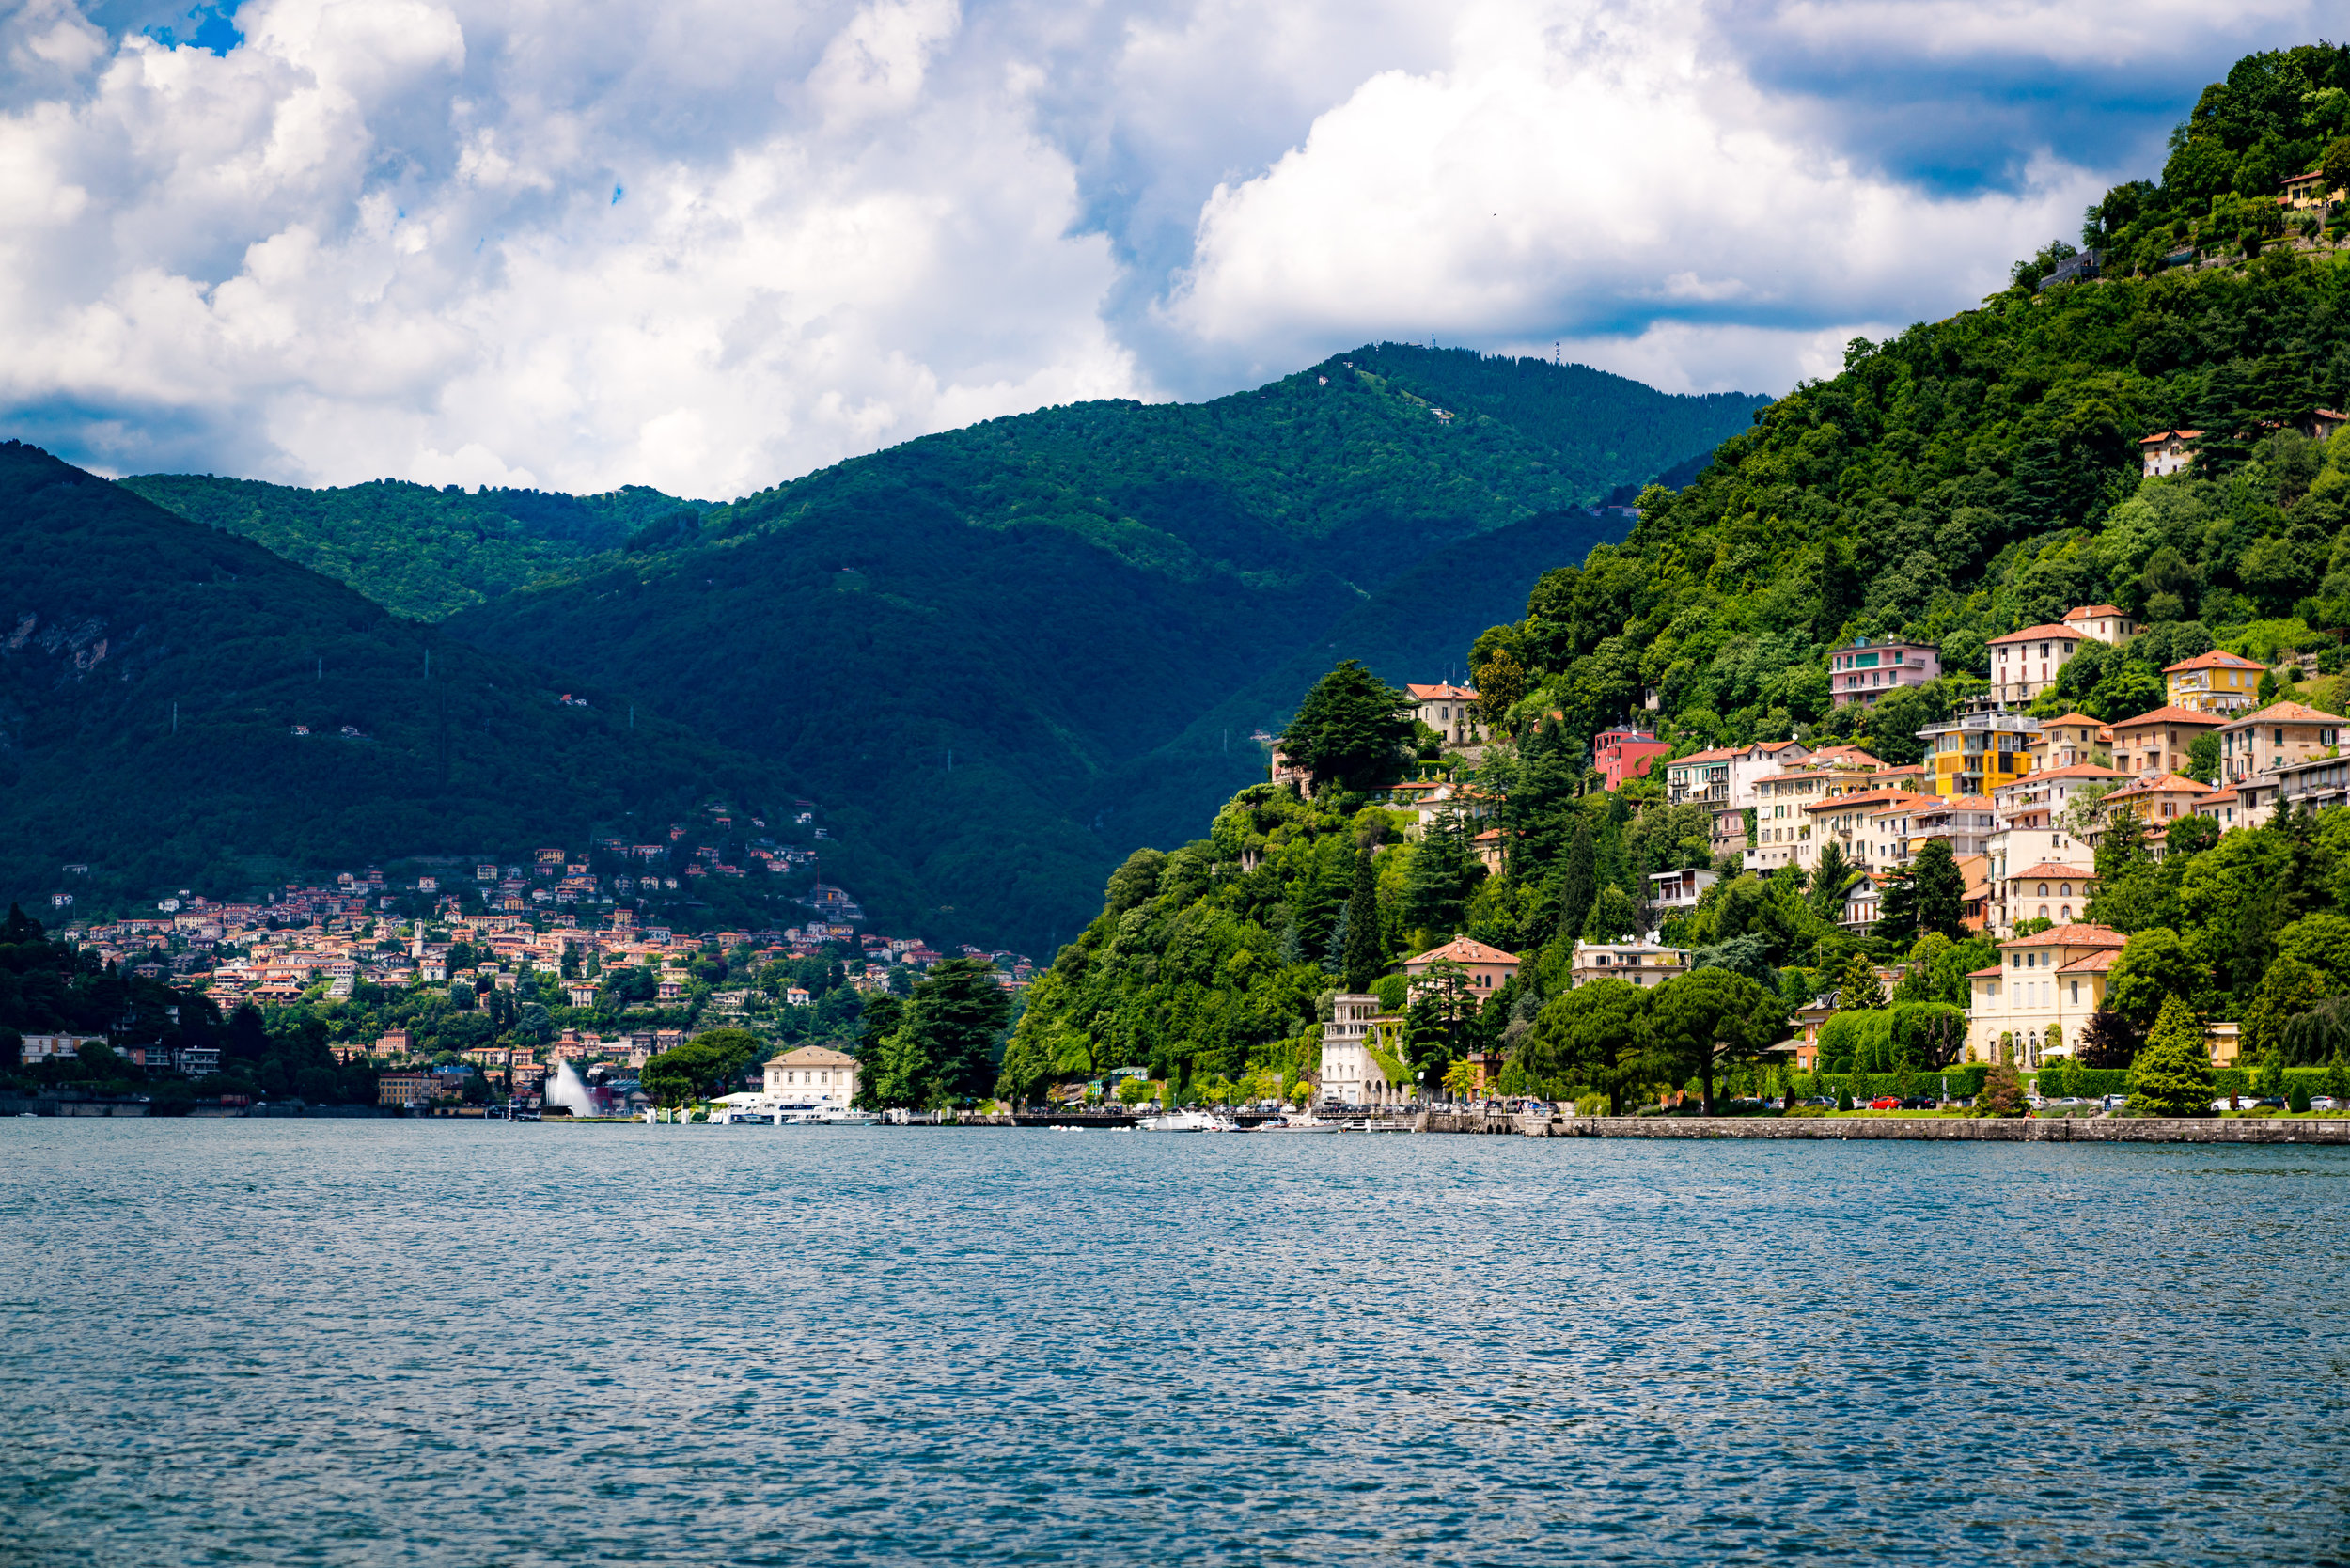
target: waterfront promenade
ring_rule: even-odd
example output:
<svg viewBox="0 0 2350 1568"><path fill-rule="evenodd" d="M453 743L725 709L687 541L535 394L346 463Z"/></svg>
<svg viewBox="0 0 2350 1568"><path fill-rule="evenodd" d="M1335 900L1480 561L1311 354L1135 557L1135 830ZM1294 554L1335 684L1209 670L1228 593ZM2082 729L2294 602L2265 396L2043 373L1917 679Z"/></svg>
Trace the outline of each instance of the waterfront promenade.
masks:
<svg viewBox="0 0 2350 1568"><path fill-rule="evenodd" d="M1512 1114L1424 1112L1416 1130L1441 1134L1480 1134L1586 1138L1851 1140L2350 1145L2350 1119L2305 1119L2099 1117L2011 1119L1921 1116L1808 1118L1584 1117L1529 1121Z"/></svg>

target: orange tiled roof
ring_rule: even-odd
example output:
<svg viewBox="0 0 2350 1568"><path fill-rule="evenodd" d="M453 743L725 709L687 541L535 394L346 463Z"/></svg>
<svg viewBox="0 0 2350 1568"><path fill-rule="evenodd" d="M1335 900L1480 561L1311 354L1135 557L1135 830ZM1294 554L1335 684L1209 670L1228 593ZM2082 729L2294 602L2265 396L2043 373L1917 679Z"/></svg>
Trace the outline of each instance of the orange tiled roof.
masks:
<svg viewBox="0 0 2350 1568"><path fill-rule="evenodd" d="M2266 723L2303 723L2315 722L2336 724L2342 723L2341 716L2320 711L2298 702L2285 700L2273 703L2258 712L2246 714L2222 727L2223 730L2231 730Z"/></svg>
<svg viewBox="0 0 2350 1568"><path fill-rule="evenodd" d="M2032 641L2058 638L2077 641L2085 635L2071 627L2044 623L2015 631L1989 640L1989 647L2004 643Z"/></svg>
<svg viewBox="0 0 2350 1568"><path fill-rule="evenodd" d="M2060 974L2106 972L2117 963L2121 953L2119 949L2105 948L2061 965L2056 971Z"/></svg>
<svg viewBox="0 0 2350 1568"><path fill-rule="evenodd" d="M2072 725L2094 728L2100 727L2100 722L2079 712L2075 712L2041 722L2044 735L2052 726Z"/></svg>
<svg viewBox="0 0 2350 1568"><path fill-rule="evenodd" d="M2175 724L2200 724L2217 728L2228 722L2222 717L2175 705L2167 705L2126 720L2115 721L2111 727L2116 732L2154 725Z"/></svg>
<svg viewBox="0 0 2350 1568"><path fill-rule="evenodd" d="M2155 444L2174 436L2185 439L2198 439L2203 432L2199 430L2182 430L2159 431L2141 439L2140 445Z"/></svg>
<svg viewBox="0 0 2350 1568"><path fill-rule="evenodd" d="M2186 670L2212 668L2260 669L2265 667L2257 661L2245 658L2223 650L2216 649L2165 667L2164 674Z"/></svg>
<svg viewBox="0 0 2350 1568"><path fill-rule="evenodd" d="M1670 760L1667 766L1679 766L1687 763L1734 760L1744 755L1743 748L1716 748L1690 754Z"/></svg>
<svg viewBox="0 0 2350 1568"><path fill-rule="evenodd" d="M1480 697L1475 690L1444 683L1426 685L1406 683L1405 690L1410 696L1422 700L1455 699L1474 701Z"/></svg>
<svg viewBox="0 0 2350 1568"><path fill-rule="evenodd" d="M2091 605L2076 606L2068 611L2062 619L2068 622L2077 619L2085 619L2097 616L2121 617L2123 613L2118 606L2101 604Z"/></svg>
<svg viewBox="0 0 2350 1568"><path fill-rule="evenodd" d="M2029 937L2017 939L2002 945L2007 947L2040 946L2069 946L2120 949L2125 945L2127 938L2123 933L2107 927L2077 923L2059 926Z"/></svg>
<svg viewBox="0 0 2350 1568"><path fill-rule="evenodd" d="M2027 878L2049 876L2068 877L2074 880L2093 880L2093 870L2055 862L2041 862L2021 871L2011 873L2013 878Z"/></svg>
<svg viewBox="0 0 2350 1568"><path fill-rule="evenodd" d="M1519 963L1516 956L1466 937L1459 937L1440 947L1424 952L1405 961L1406 964L1430 964L1441 959L1449 959L1457 964L1498 964Z"/></svg>
<svg viewBox="0 0 2350 1568"><path fill-rule="evenodd" d="M2062 767L2027 775L2013 781L2011 787L2051 778L2071 777L2126 777L2131 776L2124 772L2091 763L2074 763Z"/></svg>
<svg viewBox="0 0 2350 1568"><path fill-rule="evenodd" d="M2122 787L2102 797L2107 801L2131 796L2168 793L2191 793L2208 795L2223 792L2216 787L2172 773Z"/></svg>

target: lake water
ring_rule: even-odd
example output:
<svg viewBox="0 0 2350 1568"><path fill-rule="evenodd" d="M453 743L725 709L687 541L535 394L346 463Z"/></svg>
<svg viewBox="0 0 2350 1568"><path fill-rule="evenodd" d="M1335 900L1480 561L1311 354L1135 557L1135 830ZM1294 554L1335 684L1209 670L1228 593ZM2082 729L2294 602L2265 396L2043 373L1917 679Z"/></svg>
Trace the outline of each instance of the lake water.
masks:
<svg viewBox="0 0 2350 1568"><path fill-rule="evenodd" d="M1426 1137L1190 1137L932 1129L724 1129L384 1122L0 1121L0 1563L1512 1563L1874 1560L2123 1563L2342 1561L2350 1533L2350 1152L2295 1149L1605 1141Z"/></svg>

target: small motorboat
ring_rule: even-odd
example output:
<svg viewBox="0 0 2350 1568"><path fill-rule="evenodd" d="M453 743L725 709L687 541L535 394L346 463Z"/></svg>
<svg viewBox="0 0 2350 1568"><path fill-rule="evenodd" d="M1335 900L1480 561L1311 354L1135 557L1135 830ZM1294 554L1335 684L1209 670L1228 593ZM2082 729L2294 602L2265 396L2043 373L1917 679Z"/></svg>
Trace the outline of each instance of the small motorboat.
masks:
<svg viewBox="0 0 2350 1568"><path fill-rule="evenodd" d="M1336 1134L1341 1130L1341 1124L1334 1121L1323 1121L1307 1112L1262 1123L1257 1128L1258 1132L1283 1134Z"/></svg>
<svg viewBox="0 0 2350 1568"><path fill-rule="evenodd" d="M1143 1119L1138 1124L1138 1130L1149 1132L1228 1132L1233 1130L1233 1124L1208 1112L1193 1109L1183 1109Z"/></svg>

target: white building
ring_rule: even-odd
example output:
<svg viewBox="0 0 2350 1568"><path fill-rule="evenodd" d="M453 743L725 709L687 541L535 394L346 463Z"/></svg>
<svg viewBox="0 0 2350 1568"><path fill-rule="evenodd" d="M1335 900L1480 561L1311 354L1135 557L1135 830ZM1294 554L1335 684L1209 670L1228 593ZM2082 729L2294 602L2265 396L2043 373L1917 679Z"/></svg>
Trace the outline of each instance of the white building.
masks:
<svg viewBox="0 0 2350 1568"><path fill-rule="evenodd" d="M819 1046L802 1046L769 1059L764 1065L762 1098L774 1104L807 1105L846 1108L853 1105L857 1091L859 1066L856 1059L843 1053Z"/></svg>
<svg viewBox="0 0 2350 1568"><path fill-rule="evenodd" d="M1588 943L1578 940L1574 944L1570 974L1571 985L1578 986L1599 979L1621 979L1641 987L1653 987L1687 971L1688 950L1647 943Z"/></svg>
<svg viewBox="0 0 2350 1568"><path fill-rule="evenodd" d="M1650 874L1647 879L1651 885L1651 902L1660 915L1693 910L1704 892L1719 880L1718 874L1709 870L1686 869Z"/></svg>
<svg viewBox="0 0 2350 1568"><path fill-rule="evenodd" d="M1335 997L1332 1020L1323 1026L1321 1058L1322 1100L1327 1105L1370 1106L1396 1105L1410 1097L1410 1084L1402 1079L1402 1064L1393 1049L1397 1020L1381 1017L1379 998L1369 995L1342 994ZM1378 1058L1383 1053L1399 1070L1394 1078Z"/></svg>
<svg viewBox="0 0 2350 1568"><path fill-rule="evenodd" d="M1478 716L1479 693L1473 689L1446 683L1405 685L1415 718L1440 735L1448 745L1469 745L1480 739Z"/></svg>

